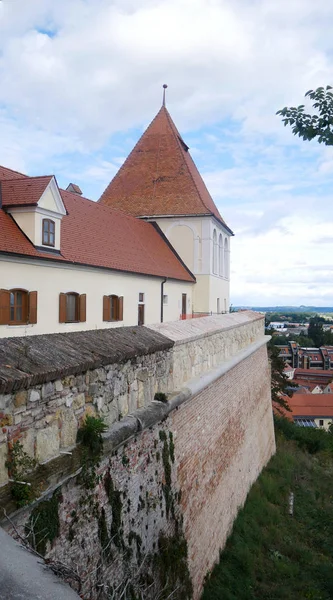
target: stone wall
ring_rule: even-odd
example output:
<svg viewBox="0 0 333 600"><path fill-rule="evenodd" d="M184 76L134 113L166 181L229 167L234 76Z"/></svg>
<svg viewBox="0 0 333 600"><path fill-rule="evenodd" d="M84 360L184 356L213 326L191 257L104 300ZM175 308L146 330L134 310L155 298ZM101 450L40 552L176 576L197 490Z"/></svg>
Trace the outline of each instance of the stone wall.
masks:
<svg viewBox="0 0 333 600"><path fill-rule="evenodd" d="M99 365L82 373L74 374L21 389L1 397L7 422L13 417L13 425L3 422L3 435L11 439L20 438L28 452L47 463L39 467L37 480L44 490L41 505L56 492L59 527L56 538L47 544L46 551L49 558L63 561L78 570L86 597L97 598L96 585L109 580L121 583L124 573L137 569L146 555L152 556L145 566L147 574L158 573L163 586L163 560L158 559L164 535L173 543L172 552L180 552L184 560L184 539L188 548L188 565L193 585L193 599L199 599L204 577L217 560L238 510L245 500L251 485L275 450L270 393L270 378L262 316L246 312L174 324L164 324L150 330L156 343L150 352L114 363ZM82 474L85 468L76 446L71 456L58 454L74 444L78 423L87 412L104 416L110 428L104 437L104 455L97 469L97 481L87 488ZM36 518L38 502L11 515L17 527L23 532ZM156 390L168 392L168 403L153 401ZM112 560L105 564L105 539L110 541ZM0 501L10 513L8 498L0 489ZM157 342L160 333L164 348L159 350ZM180 591L180 598L186 598L188 587ZM186 568L180 578L186 582ZM116 496L118 504L117 514L114 503Z"/></svg>
<svg viewBox="0 0 333 600"><path fill-rule="evenodd" d="M86 414L98 414L110 425L135 410L151 403L156 392L174 393L184 387L192 378L205 374L217 365L223 363L263 335L263 319L260 314L245 312L203 318L187 322L166 323L146 328L123 328L119 330L40 336L28 338L16 339L0 341L0 372L3 376L0 385L4 391L14 389L8 393L0 393L0 485L8 480L8 473L5 466L8 446L13 440L20 440L26 452L40 463L50 460L75 444L77 431L80 423ZM108 359L117 358L117 362L106 364ZM96 364L98 368L88 368Z"/></svg>

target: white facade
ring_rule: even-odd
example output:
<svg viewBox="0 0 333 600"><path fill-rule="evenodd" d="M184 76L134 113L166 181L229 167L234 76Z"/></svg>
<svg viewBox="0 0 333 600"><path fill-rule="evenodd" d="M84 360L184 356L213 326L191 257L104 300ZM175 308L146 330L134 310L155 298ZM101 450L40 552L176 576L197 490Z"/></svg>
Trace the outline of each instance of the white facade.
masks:
<svg viewBox="0 0 333 600"><path fill-rule="evenodd" d="M0 338L9 337L116 327L138 324L138 314L139 294L144 294L144 324L151 324L161 321L161 288L162 278L81 266L64 264L56 261L24 258L17 258L0 255L0 287L7 289L23 289L29 292L38 291L37 324L9 325L0 325ZM183 295L186 294L187 312L191 312L194 284L175 280L167 280L163 289L164 300L163 309L163 321L172 321L181 319ZM59 323L59 294L69 292L86 294L86 320L82 322ZM103 321L103 296L114 295L123 296L123 321Z"/></svg>
<svg viewBox="0 0 333 600"><path fill-rule="evenodd" d="M217 219L211 216L185 216L181 217L160 217L148 219L156 222L186 265L196 277L197 282L194 289L193 308L193 313L213 313L228 312L230 304L230 234Z"/></svg>

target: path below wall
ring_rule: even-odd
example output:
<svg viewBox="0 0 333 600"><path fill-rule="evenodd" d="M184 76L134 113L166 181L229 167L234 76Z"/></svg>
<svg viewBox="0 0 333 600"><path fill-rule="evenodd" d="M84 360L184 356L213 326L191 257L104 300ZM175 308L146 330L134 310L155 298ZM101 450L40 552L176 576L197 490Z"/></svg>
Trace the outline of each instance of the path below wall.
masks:
<svg viewBox="0 0 333 600"><path fill-rule="evenodd" d="M79 600L79 596L67 585L60 580L49 570L43 566L38 558L24 549L17 543L4 531L0 527L0 597L5 600Z"/></svg>

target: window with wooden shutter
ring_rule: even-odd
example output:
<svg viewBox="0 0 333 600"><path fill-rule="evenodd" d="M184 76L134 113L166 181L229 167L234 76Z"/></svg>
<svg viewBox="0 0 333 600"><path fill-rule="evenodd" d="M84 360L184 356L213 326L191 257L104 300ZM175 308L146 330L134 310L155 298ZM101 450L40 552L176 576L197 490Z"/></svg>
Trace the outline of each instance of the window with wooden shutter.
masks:
<svg viewBox="0 0 333 600"><path fill-rule="evenodd" d="M116 295L112 295L108 296L103 296L103 321L123 321L123 297L119 297Z"/></svg>
<svg viewBox="0 0 333 600"><path fill-rule="evenodd" d="M38 296L37 291L33 291L29 293L29 319L28 319L30 324L36 324L37 322L37 298Z"/></svg>
<svg viewBox="0 0 333 600"><path fill-rule="evenodd" d="M67 294L63 293L60 293L59 296L59 322L61 323L65 323L66 321L66 308L67 298Z"/></svg>
<svg viewBox="0 0 333 600"><path fill-rule="evenodd" d="M123 321L123 300L124 300L123 296L118 298L118 319L119 321Z"/></svg>
<svg viewBox="0 0 333 600"><path fill-rule="evenodd" d="M86 320L86 294L81 294L79 297L79 321L81 322L85 322Z"/></svg>
<svg viewBox="0 0 333 600"><path fill-rule="evenodd" d="M9 325L15 325L26 324L28 321L28 293L26 290L18 289L9 290L10 295L9 296L10 311L9 316Z"/></svg>
<svg viewBox="0 0 333 600"><path fill-rule="evenodd" d="M108 321L110 320L111 308L111 301L110 296L103 296L103 321Z"/></svg>
<svg viewBox="0 0 333 600"><path fill-rule="evenodd" d="M0 325L2 325L9 324L10 318L10 294L9 290L1 289L0 290Z"/></svg>

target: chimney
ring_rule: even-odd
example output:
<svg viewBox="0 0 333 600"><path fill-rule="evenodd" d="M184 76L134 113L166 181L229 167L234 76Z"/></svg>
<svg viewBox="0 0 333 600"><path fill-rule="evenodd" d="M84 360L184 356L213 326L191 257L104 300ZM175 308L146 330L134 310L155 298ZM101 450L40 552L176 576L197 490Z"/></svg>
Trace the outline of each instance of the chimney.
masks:
<svg viewBox="0 0 333 600"><path fill-rule="evenodd" d="M67 186L66 191L74 193L80 195L82 195L82 192L80 188L77 184L71 183Z"/></svg>

